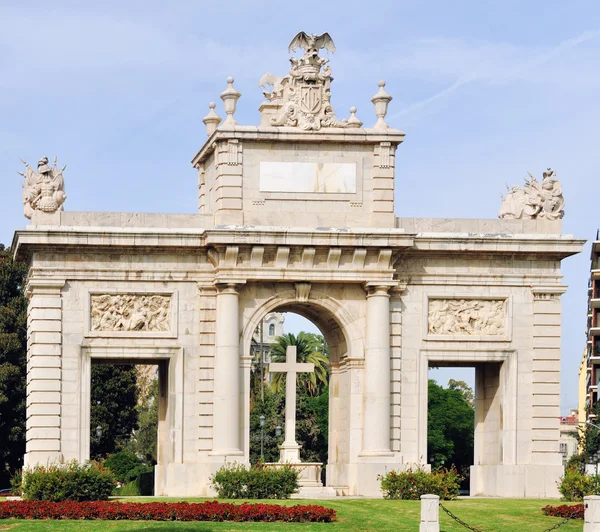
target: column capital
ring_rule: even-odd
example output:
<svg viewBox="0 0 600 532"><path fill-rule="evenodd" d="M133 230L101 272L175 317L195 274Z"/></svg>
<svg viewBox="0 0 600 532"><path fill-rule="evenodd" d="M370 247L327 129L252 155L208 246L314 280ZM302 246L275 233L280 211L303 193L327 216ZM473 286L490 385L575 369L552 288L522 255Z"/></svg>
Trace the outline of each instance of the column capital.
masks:
<svg viewBox="0 0 600 532"><path fill-rule="evenodd" d="M374 296L383 296L390 297L390 290L395 287L398 283L394 281L388 282L380 282L371 281L363 283L363 287L367 294L367 298Z"/></svg>
<svg viewBox="0 0 600 532"><path fill-rule="evenodd" d="M66 282L65 280L59 279L45 279L28 279L25 288L25 294L28 299L34 294L49 295L59 295Z"/></svg>
<svg viewBox="0 0 600 532"><path fill-rule="evenodd" d="M567 286L563 285L549 285L547 286L532 286L531 290L535 300L559 300L561 295L567 291Z"/></svg>
<svg viewBox="0 0 600 532"><path fill-rule="evenodd" d="M214 282L214 285L217 290L217 295L224 294L233 294L238 295L240 289L246 282L242 280L218 280Z"/></svg>

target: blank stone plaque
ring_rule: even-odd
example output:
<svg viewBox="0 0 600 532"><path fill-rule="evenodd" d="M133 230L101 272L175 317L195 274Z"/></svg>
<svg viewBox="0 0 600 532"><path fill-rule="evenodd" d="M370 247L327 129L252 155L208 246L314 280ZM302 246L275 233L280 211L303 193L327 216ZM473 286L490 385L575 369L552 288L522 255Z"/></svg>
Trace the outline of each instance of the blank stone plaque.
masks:
<svg viewBox="0 0 600 532"><path fill-rule="evenodd" d="M260 192L319 193L356 193L356 163L321 163L299 162L260 162Z"/></svg>

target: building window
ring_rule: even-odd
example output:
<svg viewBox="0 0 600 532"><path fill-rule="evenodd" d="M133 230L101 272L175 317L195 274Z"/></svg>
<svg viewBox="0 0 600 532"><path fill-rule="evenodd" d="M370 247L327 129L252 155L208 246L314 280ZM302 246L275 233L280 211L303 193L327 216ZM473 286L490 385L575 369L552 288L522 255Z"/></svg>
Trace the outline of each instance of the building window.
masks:
<svg viewBox="0 0 600 532"><path fill-rule="evenodd" d="M567 444L565 443L560 443L560 452L563 454L567 454Z"/></svg>
<svg viewBox="0 0 600 532"><path fill-rule="evenodd" d="M274 324L270 324L269 327L269 336L274 336L275 334L275 326Z"/></svg>

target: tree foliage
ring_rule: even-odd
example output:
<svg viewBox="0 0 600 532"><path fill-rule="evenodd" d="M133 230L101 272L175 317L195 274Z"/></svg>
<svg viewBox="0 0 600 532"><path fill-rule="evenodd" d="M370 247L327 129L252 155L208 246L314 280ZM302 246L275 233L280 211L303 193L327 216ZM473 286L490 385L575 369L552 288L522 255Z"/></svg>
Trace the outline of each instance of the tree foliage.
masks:
<svg viewBox="0 0 600 532"><path fill-rule="evenodd" d="M303 332L299 332L297 336L292 333L288 333L277 338L271 349L271 361L276 362L285 362L287 346L297 346L297 363L313 363L315 367L314 373L299 373L297 377L298 388L306 389L311 396L321 395L324 389L328 384L329 360L328 348L321 335ZM273 373L271 377L271 386L276 393L285 389L285 373Z"/></svg>
<svg viewBox="0 0 600 532"><path fill-rule="evenodd" d="M464 390L456 388L450 389L445 389L430 378L428 385L428 457L434 466L440 466L443 459L445 466L455 465L459 472L473 464L474 436L474 408L470 406L465 398Z"/></svg>
<svg viewBox="0 0 600 532"><path fill-rule="evenodd" d="M141 388L142 397L137 408L138 414L138 427L125 447L127 451L133 453L142 459L146 464L155 465L157 462L157 445L158 423L158 404L159 400L158 393L158 379L153 379L148 386Z"/></svg>
<svg viewBox="0 0 600 532"><path fill-rule="evenodd" d="M448 389L453 390L458 390L462 393L463 397L469 406L474 407L474 395L473 390L469 387L465 381L458 381L453 379L449 379L448 384Z"/></svg>
<svg viewBox="0 0 600 532"><path fill-rule="evenodd" d="M26 345L27 313L27 304L24 294L24 282L27 271L26 265L14 262L10 251L0 244L0 435L0 482L6 486L12 473L22 465L22 458L25 452Z"/></svg>
<svg viewBox="0 0 600 532"><path fill-rule="evenodd" d="M95 458L108 455L122 449L131 437L132 433L138 426L138 417L137 406L138 398L137 373L134 365L94 364L92 368L91 385L91 410L90 414L91 446L91 456ZM99 440L96 435L96 429L99 425L103 432Z"/></svg>

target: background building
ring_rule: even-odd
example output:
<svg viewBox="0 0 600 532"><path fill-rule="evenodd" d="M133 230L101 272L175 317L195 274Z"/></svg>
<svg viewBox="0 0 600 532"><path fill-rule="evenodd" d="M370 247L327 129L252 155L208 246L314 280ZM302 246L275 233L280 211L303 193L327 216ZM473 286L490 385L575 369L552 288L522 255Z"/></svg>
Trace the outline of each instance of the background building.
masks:
<svg viewBox="0 0 600 532"><path fill-rule="evenodd" d="M251 347L254 364L259 367L262 359L263 366L270 363L270 355L272 346L278 337L284 335L284 326L285 318L283 313L273 312L266 315L265 317L256 329L252 339ZM259 355L262 349L262 357Z"/></svg>
<svg viewBox="0 0 600 532"><path fill-rule="evenodd" d="M597 416L591 411L598 400L598 384L600 380L600 326L598 318L600 310L600 271L598 262L600 254L600 246L599 233L597 230L596 239L592 244L590 272L590 277L588 285L588 302L587 325L586 335L587 337L587 343L585 355L585 379L583 377L583 363L580 372L580 385L585 381L585 400L584 411L588 420L592 421Z"/></svg>
<svg viewBox="0 0 600 532"><path fill-rule="evenodd" d="M577 453L578 449L577 433L579 425L578 410L571 410L568 416L562 416L560 420L560 428L559 447L562 458L563 465L565 465L571 456Z"/></svg>

